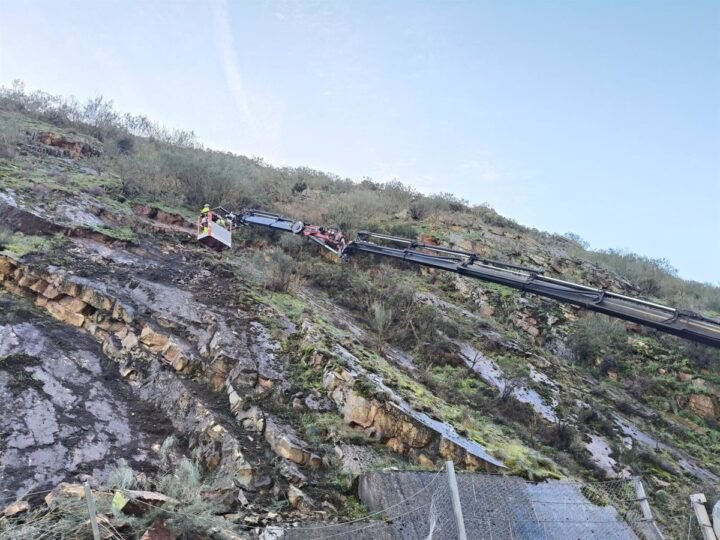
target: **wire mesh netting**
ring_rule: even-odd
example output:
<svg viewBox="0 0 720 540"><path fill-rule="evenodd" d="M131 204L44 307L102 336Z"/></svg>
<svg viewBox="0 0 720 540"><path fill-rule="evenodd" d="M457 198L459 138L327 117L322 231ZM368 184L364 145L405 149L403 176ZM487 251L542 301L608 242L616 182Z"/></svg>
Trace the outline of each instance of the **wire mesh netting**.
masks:
<svg viewBox="0 0 720 540"><path fill-rule="evenodd" d="M461 472L456 478L459 505L453 506L453 493L447 471L432 472L375 472L361 475L358 494L369 510L368 515L342 522L299 522L270 527L281 536L262 536L263 530L247 525L229 523L218 526L215 516L193 516L188 509L175 504L173 507L157 507L145 502L152 509L166 515L183 517L226 533L240 534L253 531L263 537L288 539L454 540L460 537L459 515L469 540L658 539L663 538L655 525L639 478L590 483L560 482L531 483L516 477ZM0 538L79 537L88 533L89 524L86 502L81 500L66 501L52 511L27 519L18 527L0 526ZM96 492L99 513L110 515L112 492ZM104 538L122 538L109 519L100 519L100 528ZM693 519L688 520L688 538L696 538Z"/></svg>
<svg viewBox="0 0 720 540"><path fill-rule="evenodd" d="M466 526L473 531L472 535L468 532L468 538L517 539L572 539L581 538L614 539L640 538L647 539L661 538L654 526L644 515L636 487L636 480L628 479L589 483L548 482L537 484L530 483L517 478L472 474L460 474L457 479Z"/></svg>
<svg viewBox="0 0 720 540"><path fill-rule="evenodd" d="M516 540L635 539L653 540L662 538L653 521L646 516L642 509L643 498L638 494L637 479L622 479L605 482L582 483L558 482L530 483L519 478L487 474L461 473L456 476L463 521L468 539ZM370 473L363 476L360 485L360 496L372 511L371 515L353 523L322 525L316 530L294 530L289 538L370 538L381 540L386 538L440 540L459 538L457 520L446 473L397 473Z"/></svg>

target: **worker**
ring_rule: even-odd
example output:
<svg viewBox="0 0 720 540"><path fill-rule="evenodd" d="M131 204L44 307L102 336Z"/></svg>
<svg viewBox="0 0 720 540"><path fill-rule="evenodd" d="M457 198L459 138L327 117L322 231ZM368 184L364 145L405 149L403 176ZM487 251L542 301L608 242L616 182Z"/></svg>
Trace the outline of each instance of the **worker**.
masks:
<svg viewBox="0 0 720 540"><path fill-rule="evenodd" d="M209 232L209 228L208 217L210 212L210 208L209 204L205 204L201 210L200 217L200 221L203 234L207 234Z"/></svg>
<svg viewBox="0 0 720 540"><path fill-rule="evenodd" d="M226 227L226 223L223 217L219 215L218 214L216 221L216 223L220 226L224 228Z"/></svg>

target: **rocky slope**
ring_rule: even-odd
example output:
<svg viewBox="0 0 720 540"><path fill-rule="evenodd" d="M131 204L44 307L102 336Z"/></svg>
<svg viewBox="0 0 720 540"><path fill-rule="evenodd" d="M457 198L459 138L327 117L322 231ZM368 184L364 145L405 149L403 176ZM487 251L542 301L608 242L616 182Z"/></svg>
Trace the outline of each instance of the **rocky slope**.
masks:
<svg viewBox="0 0 720 540"><path fill-rule="evenodd" d="M660 522L673 532L685 525L687 493L718 482L720 376L714 352L636 327L588 316L574 308L450 275L367 259L340 264L306 245L255 231L242 231L232 253L214 254L195 244L189 210L124 195L122 176L102 142L11 111L1 111L5 127L22 125L10 152L0 159L0 221L5 229L0 257L0 409L0 500L5 504L65 481L107 486L117 480L112 471L130 467L135 486L157 490L185 457L199 466L207 510L245 528L271 523L342 517L360 512L354 481L360 471L386 467L434 469L450 458L460 467L523 476L531 479L643 475ZM387 230L413 229L425 239L520 263L543 266L553 275L636 295L638 285L574 255L572 243L465 207L436 210L421 216L412 208L374 221ZM306 185L300 198L283 194L272 201L276 208L296 217L311 217L325 192ZM579 339L589 331L602 337L583 363ZM387 305L392 324L380 324L373 305ZM207 534L207 527L184 524L188 536ZM28 496L32 506L42 507L38 497ZM280 274L280 287L267 278Z"/></svg>

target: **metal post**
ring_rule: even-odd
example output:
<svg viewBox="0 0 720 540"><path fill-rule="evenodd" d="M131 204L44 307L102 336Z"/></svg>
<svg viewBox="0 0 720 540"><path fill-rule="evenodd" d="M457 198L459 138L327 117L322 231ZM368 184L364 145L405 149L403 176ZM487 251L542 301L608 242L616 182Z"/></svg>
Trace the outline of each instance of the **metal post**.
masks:
<svg viewBox="0 0 720 540"><path fill-rule="evenodd" d="M95 502L88 482L84 482L84 491L87 503L94 540L101 540L99 529L97 521Z"/></svg>
<svg viewBox="0 0 720 540"><path fill-rule="evenodd" d="M706 501L706 496L702 493L698 493L690 496L690 501L701 529L704 540L718 540L714 532L704 504Z"/></svg>
<svg viewBox="0 0 720 540"><path fill-rule="evenodd" d="M644 487L640 478L633 478L632 482L635 492L638 503L639 502L643 515L644 521L650 524L660 540L664 538L655 521L650 506Z"/></svg>
<svg viewBox="0 0 720 540"><path fill-rule="evenodd" d="M463 516L454 468L454 463L451 461L447 461L446 464L447 478L451 493L452 506L455 514L458 531L458 540L467 540Z"/></svg>

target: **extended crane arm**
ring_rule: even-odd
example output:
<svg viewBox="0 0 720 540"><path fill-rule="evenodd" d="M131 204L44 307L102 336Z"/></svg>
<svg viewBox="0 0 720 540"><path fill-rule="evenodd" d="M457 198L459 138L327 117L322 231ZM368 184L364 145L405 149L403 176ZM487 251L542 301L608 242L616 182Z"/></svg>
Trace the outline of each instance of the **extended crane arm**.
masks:
<svg viewBox="0 0 720 540"><path fill-rule="evenodd" d="M416 243L411 240L364 232L360 232L357 240L349 243L343 255L351 255L355 253L368 253L402 260L429 267L453 272L466 276L503 285L581 307L593 311L658 329L664 332L720 348L720 322L689 311L684 311L639 299L542 275L542 270L482 259L476 254ZM403 248L381 245L370 241L375 238L401 244Z"/></svg>
<svg viewBox="0 0 720 540"><path fill-rule="evenodd" d="M720 321L692 312L680 310L644 300L545 276L542 269L522 266L483 258L479 254L419 243L414 240L364 231L359 232L356 240L347 243L342 233L336 229L306 225L299 221L293 221L274 214L258 210L247 210L238 215L221 208L214 211L224 215L231 225L229 231L241 226L257 226L304 236L343 258L362 253L377 255L456 273L465 276L506 286L636 323L703 344L720 347Z"/></svg>

